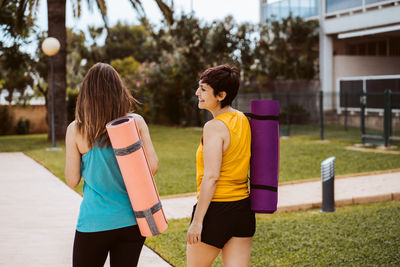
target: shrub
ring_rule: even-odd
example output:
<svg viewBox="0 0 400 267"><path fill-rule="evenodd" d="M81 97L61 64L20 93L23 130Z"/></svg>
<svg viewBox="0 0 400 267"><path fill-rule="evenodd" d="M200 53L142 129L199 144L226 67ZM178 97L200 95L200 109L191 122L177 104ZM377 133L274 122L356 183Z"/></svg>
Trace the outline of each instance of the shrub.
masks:
<svg viewBox="0 0 400 267"><path fill-rule="evenodd" d="M0 135L4 135L8 133L12 127L13 118L8 107L9 106L6 106L0 105Z"/></svg>
<svg viewBox="0 0 400 267"><path fill-rule="evenodd" d="M17 123L16 128L16 133L19 134L29 134L30 123L30 119L20 118Z"/></svg>

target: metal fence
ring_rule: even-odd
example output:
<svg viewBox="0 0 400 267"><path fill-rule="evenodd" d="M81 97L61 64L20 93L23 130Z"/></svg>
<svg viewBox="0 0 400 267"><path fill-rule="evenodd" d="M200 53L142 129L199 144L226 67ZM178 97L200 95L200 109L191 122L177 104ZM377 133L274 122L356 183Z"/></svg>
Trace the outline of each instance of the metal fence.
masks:
<svg viewBox="0 0 400 267"><path fill-rule="evenodd" d="M281 93L247 93L239 94L233 103L233 107L244 112L250 112L250 101L263 99L278 100L280 105L280 132L281 136L301 135L306 135L320 138L321 140L333 138L340 138L358 140L365 144L380 144L388 146L392 143L400 142L400 92L393 92L389 90L382 92L358 92L343 90L339 93L308 92L296 93L291 92Z"/></svg>

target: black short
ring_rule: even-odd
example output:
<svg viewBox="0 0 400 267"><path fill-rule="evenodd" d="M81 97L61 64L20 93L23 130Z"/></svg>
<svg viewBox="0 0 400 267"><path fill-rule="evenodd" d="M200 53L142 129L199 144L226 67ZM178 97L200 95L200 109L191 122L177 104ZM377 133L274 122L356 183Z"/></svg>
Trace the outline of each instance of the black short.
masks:
<svg viewBox="0 0 400 267"><path fill-rule="evenodd" d="M104 266L108 253L110 253L110 265L114 267L117 266L137 266L138 261L145 238L141 236L138 225L111 230L98 232L82 232L76 231L73 252L73 267L97 267Z"/></svg>
<svg viewBox="0 0 400 267"><path fill-rule="evenodd" d="M222 249L231 237L251 237L254 235L256 226L255 217L255 213L251 211L250 202L250 197L242 200L229 202L211 202L203 221L203 226L201 236L201 241L205 243L216 247ZM192 221L194 214L197 204L193 206Z"/></svg>

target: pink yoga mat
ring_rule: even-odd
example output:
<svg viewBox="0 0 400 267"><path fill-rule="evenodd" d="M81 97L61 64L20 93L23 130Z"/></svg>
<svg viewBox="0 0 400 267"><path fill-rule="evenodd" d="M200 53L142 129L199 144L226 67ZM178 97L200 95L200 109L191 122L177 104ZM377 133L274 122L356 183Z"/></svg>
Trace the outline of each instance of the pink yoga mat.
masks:
<svg viewBox="0 0 400 267"><path fill-rule="evenodd" d="M122 175L141 234L147 237L156 235L165 231L168 226L167 221L162 208L158 192L152 175L150 170L136 124L135 119L131 116L125 116L109 122L106 127Z"/></svg>
<svg viewBox="0 0 400 267"><path fill-rule="evenodd" d="M245 114L251 118L250 122L252 135L250 177L250 189L251 207L254 212L261 213L272 213L276 211L278 195L277 191L278 183L279 159L279 123L278 119L279 113L279 102L271 100L252 100L250 104L251 114Z"/></svg>

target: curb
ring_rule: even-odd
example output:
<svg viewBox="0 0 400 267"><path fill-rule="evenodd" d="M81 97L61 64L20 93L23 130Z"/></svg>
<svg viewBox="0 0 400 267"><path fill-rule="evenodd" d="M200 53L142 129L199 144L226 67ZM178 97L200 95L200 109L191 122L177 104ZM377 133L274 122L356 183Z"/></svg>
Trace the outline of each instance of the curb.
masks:
<svg viewBox="0 0 400 267"><path fill-rule="evenodd" d="M196 196L197 194L196 192L192 192L190 193L186 193L178 194L170 195L160 196L160 198L161 200L166 199L180 198L187 197Z"/></svg>
<svg viewBox="0 0 400 267"><path fill-rule="evenodd" d="M390 170L385 170L366 172L350 174L346 174L337 176L335 176L335 180L336 179L353 178L361 176L367 176L384 174L391 173L400 172L400 169L388 169ZM321 178L310 178L308 179L298 180L292 181L282 182L277 185L280 186L296 184L299 184L311 182L316 182L321 181Z"/></svg>
<svg viewBox="0 0 400 267"><path fill-rule="evenodd" d="M397 193L393 193L380 195L361 197L357 197L348 199L343 199L335 200L335 207L339 207L352 205L383 202L394 201L400 201L400 192L395 192ZM302 211L308 210L314 208L322 208L322 202L317 202L315 203L306 203L302 204L294 205L279 207L276 212L280 213L297 211L304 210Z"/></svg>

